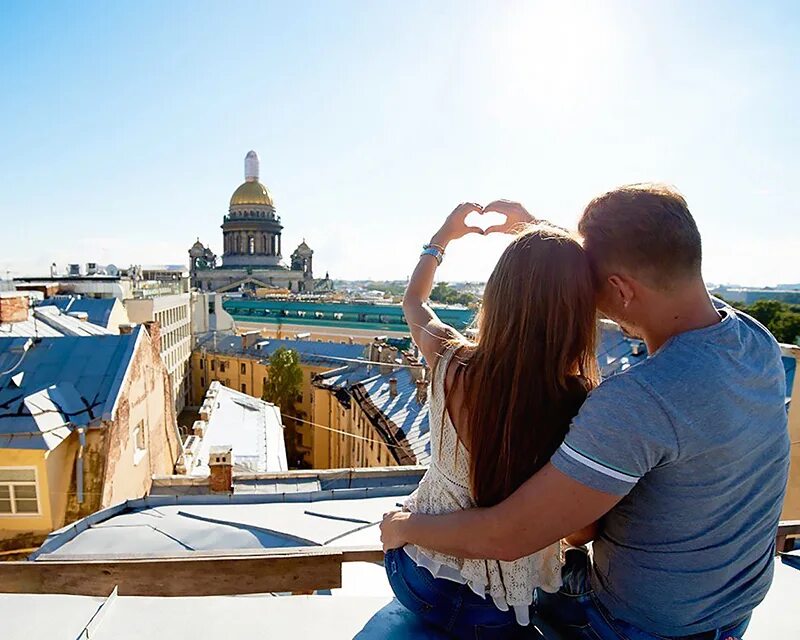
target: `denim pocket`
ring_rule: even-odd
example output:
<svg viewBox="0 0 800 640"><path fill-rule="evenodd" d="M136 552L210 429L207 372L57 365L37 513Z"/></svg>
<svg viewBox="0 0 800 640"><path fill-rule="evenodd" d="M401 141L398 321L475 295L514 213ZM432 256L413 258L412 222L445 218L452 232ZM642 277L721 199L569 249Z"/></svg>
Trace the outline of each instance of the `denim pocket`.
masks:
<svg viewBox="0 0 800 640"><path fill-rule="evenodd" d="M398 555L405 552L400 549L393 549L385 554L384 562L385 568L390 585L398 601L412 612L418 615L423 616L433 609L433 604L424 599L413 590L409 584L403 571L403 565L402 560Z"/></svg>

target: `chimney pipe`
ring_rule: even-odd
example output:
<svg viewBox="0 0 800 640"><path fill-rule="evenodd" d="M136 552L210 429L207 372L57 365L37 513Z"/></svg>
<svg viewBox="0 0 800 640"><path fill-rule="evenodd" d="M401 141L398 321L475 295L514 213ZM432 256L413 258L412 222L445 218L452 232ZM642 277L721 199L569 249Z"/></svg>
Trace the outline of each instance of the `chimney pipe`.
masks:
<svg viewBox="0 0 800 640"><path fill-rule="evenodd" d="M416 398L417 402L421 405L426 403L428 398L428 382L425 380L416 380Z"/></svg>
<svg viewBox="0 0 800 640"><path fill-rule="evenodd" d="M28 319L29 301L27 296L11 292L7 294L0 295L0 323L14 323L24 321Z"/></svg>
<svg viewBox="0 0 800 640"><path fill-rule="evenodd" d="M214 493L232 493L232 445L210 446L209 455L209 467L210 471L209 484L210 491Z"/></svg>
<svg viewBox="0 0 800 640"><path fill-rule="evenodd" d="M393 398L398 395L398 382L396 378L393 377L389 379L389 386L390 396Z"/></svg>

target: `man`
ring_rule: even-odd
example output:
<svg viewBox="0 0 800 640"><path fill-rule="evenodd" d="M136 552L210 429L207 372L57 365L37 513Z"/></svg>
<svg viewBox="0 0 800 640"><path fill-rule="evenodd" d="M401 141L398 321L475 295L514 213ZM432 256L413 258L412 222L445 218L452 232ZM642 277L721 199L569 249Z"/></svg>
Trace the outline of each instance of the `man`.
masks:
<svg viewBox="0 0 800 640"><path fill-rule="evenodd" d="M766 329L750 317L710 300L701 273L701 238L683 197L672 189L656 185L630 185L594 199L585 210L578 226L596 276L598 308L628 331L645 339L650 358L602 383L590 395L550 463L499 505L437 516L399 512L387 514L381 527L385 549L409 543L462 557L511 560L533 553L600 520L591 563L581 550L568 551L563 588L558 594L536 593L540 612L572 638L741 638L754 607L764 598L772 580L774 541L787 479L789 455L784 374L778 345ZM507 229L531 218L519 204L502 202L491 207L508 217Z"/></svg>

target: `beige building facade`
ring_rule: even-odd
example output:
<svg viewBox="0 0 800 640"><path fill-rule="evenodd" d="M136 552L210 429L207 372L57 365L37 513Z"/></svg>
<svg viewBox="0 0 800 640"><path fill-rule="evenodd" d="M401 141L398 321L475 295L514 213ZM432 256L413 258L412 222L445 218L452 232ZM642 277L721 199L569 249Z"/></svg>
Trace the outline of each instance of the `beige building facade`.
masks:
<svg viewBox="0 0 800 640"><path fill-rule="evenodd" d="M190 292L139 299L127 299L124 303L130 322L136 324L142 324L155 321L159 324L161 339L161 356L169 374L175 407L178 414L190 401L190 387L189 364L192 347L192 301Z"/></svg>

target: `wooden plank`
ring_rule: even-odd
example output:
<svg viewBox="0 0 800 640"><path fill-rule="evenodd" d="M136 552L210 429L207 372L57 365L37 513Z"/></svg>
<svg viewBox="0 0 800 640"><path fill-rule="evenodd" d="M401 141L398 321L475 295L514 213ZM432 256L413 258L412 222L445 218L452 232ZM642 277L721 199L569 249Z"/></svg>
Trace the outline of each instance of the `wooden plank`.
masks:
<svg viewBox="0 0 800 640"><path fill-rule="evenodd" d="M129 559L123 560L82 560L35 562L27 561L0 563L0 593L57 593L79 595L106 596L117 586L120 595L162 596L195 596L279 592L303 592L341 587L341 565L343 556L340 550L329 549L324 553L274 553L257 556Z"/></svg>
<svg viewBox="0 0 800 640"><path fill-rule="evenodd" d="M384 553L381 546L361 546L363 547L342 548L343 562L360 562L383 563Z"/></svg>
<svg viewBox="0 0 800 640"><path fill-rule="evenodd" d="M82 562L91 561L114 562L129 560L162 560L171 559L180 560L209 558L220 559L253 558L266 558L276 556L291 556L300 555L309 557L341 555L341 562L375 562L382 563L384 554L380 545L361 545L363 546L341 547L306 546L265 549L233 549L193 551L174 551L166 555L155 556L151 553L133 554L102 554L80 555L61 554L41 556L35 561L39 563Z"/></svg>
<svg viewBox="0 0 800 640"><path fill-rule="evenodd" d="M780 553L792 551L794 547L795 538L800 537L800 520L784 521L779 523L776 541L776 553Z"/></svg>

